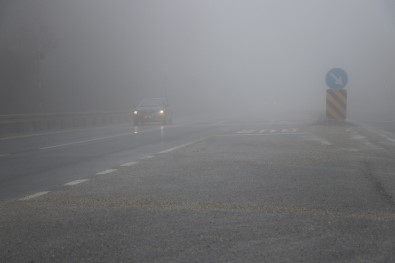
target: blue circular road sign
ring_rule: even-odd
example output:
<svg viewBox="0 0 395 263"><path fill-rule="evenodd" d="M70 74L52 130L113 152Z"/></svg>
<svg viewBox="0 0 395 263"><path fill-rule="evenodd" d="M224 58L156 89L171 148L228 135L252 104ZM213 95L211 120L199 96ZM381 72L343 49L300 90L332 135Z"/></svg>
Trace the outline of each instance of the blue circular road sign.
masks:
<svg viewBox="0 0 395 263"><path fill-rule="evenodd" d="M345 70L344 70L340 68L332 68L326 75L325 81L329 88L334 89L342 89L347 85L348 81L348 76Z"/></svg>

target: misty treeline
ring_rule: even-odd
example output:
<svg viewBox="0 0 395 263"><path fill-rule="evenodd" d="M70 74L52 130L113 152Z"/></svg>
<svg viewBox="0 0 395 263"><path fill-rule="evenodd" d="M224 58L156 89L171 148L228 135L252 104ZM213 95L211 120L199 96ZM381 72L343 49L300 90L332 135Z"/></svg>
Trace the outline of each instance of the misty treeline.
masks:
<svg viewBox="0 0 395 263"><path fill-rule="evenodd" d="M92 67L92 61L82 61L90 56L95 57L95 47L93 40L61 58L53 57L62 46L61 39L63 33L53 26L56 19L56 10L51 9L51 1L41 0L34 1L14 0L1 0L0 7L0 84L1 89L0 102L0 114L41 113L102 111L115 110L120 110L120 107L110 107L105 103L107 94L97 88L92 89L91 83L83 83L83 78L89 78L84 74L90 70L86 67ZM107 75L103 67L96 73L96 77ZM68 58L68 67L57 63L58 59L64 60Z"/></svg>

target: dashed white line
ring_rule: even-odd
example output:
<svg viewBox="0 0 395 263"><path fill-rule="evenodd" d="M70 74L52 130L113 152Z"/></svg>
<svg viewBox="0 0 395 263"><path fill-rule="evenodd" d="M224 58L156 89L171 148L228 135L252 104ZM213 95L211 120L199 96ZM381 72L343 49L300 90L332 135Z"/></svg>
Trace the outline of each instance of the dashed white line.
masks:
<svg viewBox="0 0 395 263"><path fill-rule="evenodd" d="M0 157L6 157L10 155L11 154L0 154Z"/></svg>
<svg viewBox="0 0 395 263"><path fill-rule="evenodd" d="M109 169L107 170L106 170L96 173L96 175L104 175L115 172L116 171L118 170L116 169Z"/></svg>
<svg viewBox="0 0 395 263"><path fill-rule="evenodd" d="M43 191L41 192L40 192L24 197L18 200L23 201L24 201L36 198L44 195L49 193L49 191Z"/></svg>
<svg viewBox="0 0 395 263"><path fill-rule="evenodd" d="M258 132L262 134L263 132L264 134L267 129L262 129L264 130L261 130Z"/></svg>
<svg viewBox="0 0 395 263"><path fill-rule="evenodd" d="M122 167L126 167L135 165L139 162L135 161L130 162L119 165Z"/></svg>
<svg viewBox="0 0 395 263"><path fill-rule="evenodd" d="M282 133L289 131L286 129L282 129L281 132L284 132Z"/></svg>
<svg viewBox="0 0 395 263"><path fill-rule="evenodd" d="M292 132L297 132L299 130L295 128L294 129L293 127Z"/></svg>
<svg viewBox="0 0 395 263"><path fill-rule="evenodd" d="M83 183L88 181L90 179L80 179L78 180L72 181L63 185L67 186L72 186Z"/></svg>
<svg viewBox="0 0 395 263"><path fill-rule="evenodd" d="M272 133L277 132L275 131L277 130L273 129L269 131L271 132L269 133Z"/></svg>

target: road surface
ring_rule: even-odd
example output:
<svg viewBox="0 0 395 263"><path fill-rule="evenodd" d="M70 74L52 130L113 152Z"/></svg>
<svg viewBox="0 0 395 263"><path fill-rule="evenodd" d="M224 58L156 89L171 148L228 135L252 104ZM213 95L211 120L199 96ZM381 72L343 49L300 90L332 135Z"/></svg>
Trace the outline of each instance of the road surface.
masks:
<svg viewBox="0 0 395 263"><path fill-rule="evenodd" d="M135 127L128 125L14 138L0 139L1 188L0 216L0 262L394 262L395 256L395 136L391 131L367 125L274 121L270 122L232 122L181 124L165 127L154 125Z"/></svg>

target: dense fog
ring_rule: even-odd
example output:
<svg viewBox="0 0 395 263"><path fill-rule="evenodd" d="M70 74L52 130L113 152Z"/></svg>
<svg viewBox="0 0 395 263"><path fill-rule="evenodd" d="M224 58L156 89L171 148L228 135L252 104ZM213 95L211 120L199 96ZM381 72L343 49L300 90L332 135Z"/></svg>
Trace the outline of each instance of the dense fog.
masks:
<svg viewBox="0 0 395 263"><path fill-rule="evenodd" d="M2 113L38 112L91 111L128 111L144 97L167 97L176 116L187 118L235 119L240 118L286 119L303 118L320 119L325 114L325 94L327 87L324 80L326 72L335 66L345 69L349 74L348 95L348 117L359 119L393 118L395 111L393 100L395 96L395 8L391 1L351 0L265 0L164 0L117 0L21 1L12 1L2 7L0 24L1 46L4 54L10 45L35 50L48 46L43 57L33 62L25 75L29 81L13 81L24 77L22 73L13 78L1 77L3 94ZM22 110L18 100L30 105ZM37 81L42 82L38 96ZM42 104L38 110L36 99ZM16 65L12 70L22 70Z"/></svg>

